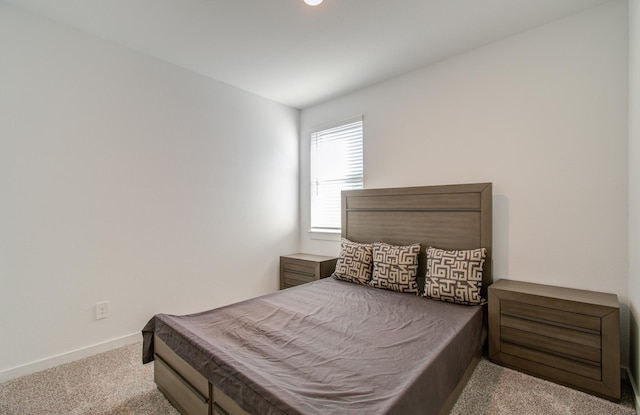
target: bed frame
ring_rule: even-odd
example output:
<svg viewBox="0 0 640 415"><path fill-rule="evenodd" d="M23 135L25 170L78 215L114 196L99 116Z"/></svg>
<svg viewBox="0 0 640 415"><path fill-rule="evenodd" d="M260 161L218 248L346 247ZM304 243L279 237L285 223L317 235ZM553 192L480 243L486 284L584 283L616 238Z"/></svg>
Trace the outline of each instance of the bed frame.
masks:
<svg viewBox="0 0 640 415"><path fill-rule="evenodd" d="M426 261L426 248L430 246L446 249L469 249L483 247L487 249L487 256L484 267L483 295L486 299L486 290L492 281L492 183L343 191L342 196L342 237L358 242L368 243L378 241L399 245L421 242L421 250L419 262L419 284L423 289ZM155 337L154 379L158 387L179 411L186 415L250 415L183 360L160 339ZM439 413L448 414L475 368L483 352L479 350Z"/></svg>

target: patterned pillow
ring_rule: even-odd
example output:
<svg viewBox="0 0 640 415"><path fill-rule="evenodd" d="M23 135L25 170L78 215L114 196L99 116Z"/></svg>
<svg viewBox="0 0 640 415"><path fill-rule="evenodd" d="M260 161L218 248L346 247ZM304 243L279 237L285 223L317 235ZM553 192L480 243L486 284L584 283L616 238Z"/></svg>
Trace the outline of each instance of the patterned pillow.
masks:
<svg viewBox="0 0 640 415"><path fill-rule="evenodd" d="M366 285L371 278L372 272L372 245L353 242L343 238L341 244L341 248L339 257L337 261L335 270L333 274L334 278L350 282Z"/></svg>
<svg viewBox="0 0 640 415"><path fill-rule="evenodd" d="M380 242L373 242L373 276L369 284L374 287L406 293L420 294L417 282L418 258L420 250L420 243L406 246L395 246Z"/></svg>
<svg viewBox="0 0 640 415"><path fill-rule="evenodd" d="M483 279L483 267L486 255L486 248L481 248L470 250L446 250L430 247L427 250L427 266L424 296L443 301L466 305L478 305L486 302L480 295Z"/></svg>

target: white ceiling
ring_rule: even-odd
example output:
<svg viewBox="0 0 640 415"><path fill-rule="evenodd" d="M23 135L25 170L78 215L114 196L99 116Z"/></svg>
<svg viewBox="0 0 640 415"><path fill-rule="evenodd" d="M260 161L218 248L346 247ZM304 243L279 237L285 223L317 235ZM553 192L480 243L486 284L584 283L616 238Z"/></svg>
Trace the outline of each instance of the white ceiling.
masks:
<svg viewBox="0 0 640 415"><path fill-rule="evenodd" d="M412 70L447 57L603 3L608 0L325 0L321 6L309 7L300 0L3 0L6 2L220 81L296 108L303 108Z"/></svg>

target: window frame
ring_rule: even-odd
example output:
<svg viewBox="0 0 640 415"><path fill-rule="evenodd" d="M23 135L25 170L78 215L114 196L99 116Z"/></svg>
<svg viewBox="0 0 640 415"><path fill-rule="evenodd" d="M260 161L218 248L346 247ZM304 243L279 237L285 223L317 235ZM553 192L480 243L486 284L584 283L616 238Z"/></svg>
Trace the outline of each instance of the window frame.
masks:
<svg viewBox="0 0 640 415"><path fill-rule="evenodd" d="M331 130L338 130L353 124L359 124L352 129L361 131L359 137L349 143L352 144L359 140L359 156L352 160L360 161L359 170L361 172L359 176L354 176L346 174L335 180L324 180L325 185L331 181L335 182L340 180L349 181L357 180L354 186L341 186L339 191L364 188L364 116L360 115L329 124L327 124L313 128L309 135L309 193L309 232L315 234L341 234L341 197L338 195L338 208L337 212L338 216L338 226L327 226L327 222L318 224L313 210L318 209L316 195L323 181L317 178L317 167L318 163L317 156L318 134L324 133L331 137Z"/></svg>

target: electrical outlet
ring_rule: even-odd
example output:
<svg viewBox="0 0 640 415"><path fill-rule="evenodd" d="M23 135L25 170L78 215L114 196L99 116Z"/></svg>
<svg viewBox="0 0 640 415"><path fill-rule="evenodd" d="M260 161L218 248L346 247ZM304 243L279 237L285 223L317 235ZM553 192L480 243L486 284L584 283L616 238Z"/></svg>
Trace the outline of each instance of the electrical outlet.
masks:
<svg viewBox="0 0 640 415"><path fill-rule="evenodd" d="M102 302L96 303L96 319L103 319L109 317L109 301L106 301Z"/></svg>

